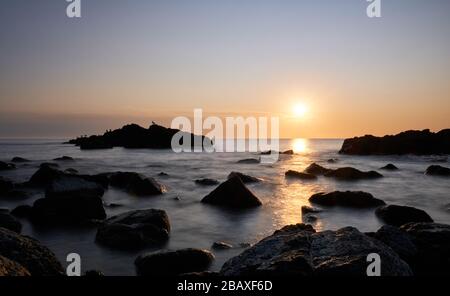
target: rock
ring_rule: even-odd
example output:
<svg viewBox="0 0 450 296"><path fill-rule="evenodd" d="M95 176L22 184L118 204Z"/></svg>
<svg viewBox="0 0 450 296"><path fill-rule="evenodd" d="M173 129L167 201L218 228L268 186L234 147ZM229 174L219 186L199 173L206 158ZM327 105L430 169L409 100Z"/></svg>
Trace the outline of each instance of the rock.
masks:
<svg viewBox="0 0 450 296"><path fill-rule="evenodd" d="M39 199L34 202L31 213L31 218L34 223L50 225L57 225L61 223L73 225L86 224L90 223L94 220L102 220L106 218L106 215L101 198L93 196L72 196L47 197Z"/></svg>
<svg viewBox="0 0 450 296"><path fill-rule="evenodd" d="M245 249L250 247L253 245L250 243L240 243L239 246L241 248L245 248Z"/></svg>
<svg viewBox="0 0 450 296"><path fill-rule="evenodd" d="M311 174L318 176L316 175L324 175L329 172L331 171L331 169L325 168L315 163L313 163L305 169L305 172Z"/></svg>
<svg viewBox="0 0 450 296"><path fill-rule="evenodd" d="M28 205L21 205L19 206L18 206L14 209L11 211L11 215L15 216L16 217L23 218L28 217L30 216L32 211L32 207Z"/></svg>
<svg viewBox="0 0 450 296"><path fill-rule="evenodd" d="M238 161L237 163L240 164L258 164L260 163L260 159L256 159L250 158L248 159L243 159Z"/></svg>
<svg viewBox="0 0 450 296"><path fill-rule="evenodd" d="M16 163L23 163L30 162L30 160L20 157L15 157L11 159L11 162Z"/></svg>
<svg viewBox="0 0 450 296"><path fill-rule="evenodd" d="M220 272L222 276L316 276L360 276L365 277L368 264L367 256L372 253L378 253L383 263L382 276L407 276L412 275L410 267L391 249L382 243L365 235L354 228L349 227L334 231L315 232L311 225L299 224L285 227L266 238L237 256L227 261L223 266Z"/></svg>
<svg viewBox="0 0 450 296"><path fill-rule="evenodd" d="M41 163L41 165L37 172L33 174L29 181L28 182L29 185L33 186L42 187L46 187L50 185L53 181L63 176L65 174L64 173L50 165L42 165Z"/></svg>
<svg viewBox="0 0 450 296"><path fill-rule="evenodd" d="M338 159L328 159L327 162L330 163L334 163L338 162Z"/></svg>
<svg viewBox="0 0 450 296"><path fill-rule="evenodd" d="M287 150L283 152L280 154L289 155L294 155L294 151L292 150Z"/></svg>
<svg viewBox="0 0 450 296"><path fill-rule="evenodd" d="M109 149L115 147L122 147L130 149L140 149L144 148L155 149L170 149L172 146L172 139L174 135L180 132L180 130L167 128L154 124L153 124L147 129L135 124L129 124L119 129L111 131L108 131L101 135L86 137L81 137L69 141L65 144L73 144L80 147L80 149ZM202 136L181 132L182 135L191 138L191 144L193 148L199 142L199 146L203 146L206 142L208 146L212 145L211 140Z"/></svg>
<svg viewBox="0 0 450 296"><path fill-rule="evenodd" d="M298 171L290 170L285 173L286 178L287 177L291 177L304 180L313 180L317 179L317 176L312 174L299 172Z"/></svg>
<svg viewBox="0 0 450 296"><path fill-rule="evenodd" d="M102 197L104 193L104 188L100 185L96 183L88 181L84 179L77 176L72 176L67 175L58 177L51 181L46 190L46 197L56 197L54 198L63 197Z"/></svg>
<svg viewBox="0 0 450 296"><path fill-rule="evenodd" d="M339 168L335 170L330 171L323 176L328 177L330 177L335 178L339 180L349 180L347 181L366 179L374 179L383 177L382 175L375 171L363 172L354 168L349 167L345 167L343 168Z"/></svg>
<svg viewBox="0 0 450 296"><path fill-rule="evenodd" d="M450 176L450 168L445 167L437 165L433 165L428 167L425 173L426 175L441 176Z"/></svg>
<svg viewBox="0 0 450 296"><path fill-rule="evenodd" d="M328 193L320 193L312 195L309 199L310 202L324 206L330 206L328 207L338 206L356 208L370 208L385 205L385 202L379 199L373 197L373 195L369 193L358 191L348 191L344 192L338 191Z"/></svg>
<svg viewBox="0 0 450 296"><path fill-rule="evenodd" d="M0 227L0 255L18 263L28 270L32 276L54 276L63 275L64 271L62 266L54 254L47 248L41 245L38 241L28 237L20 235L16 233Z"/></svg>
<svg viewBox="0 0 450 296"><path fill-rule="evenodd" d="M223 250L232 249L233 247L232 245L225 242L217 241L219 242L214 242L211 248L217 250Z"/></svg>
<svg viewBox="0 0 450 296"><path fill-rule="evenodd" d="M41 163L39 167L40 168L48 167L52 168L57 169L59 168L59 164L55 163L45 162L46 163Z"/></svg>
<svg viewBox="0 0 450 296"><path fill-rule="evenodd" d="M385 166L379 169L386 170L394 171L399 169L394 165L390 163Z"/></svg>
<svg viewBox="0 0 450 296"><path fill-rule="evenodd" d="M239 172L232 172L228 175L227 179L232 179L230 178L237 177L241 179L241 180L244 184L251 183L256 183L261 182L261 179L247 175L244 174Z"/></svg>
<svg viewBox="0 0 450 296"><path fill-rule="evenodd" d="M67 169L63 172L67 174L71 174L75 175L79 173L76 169L70 168Z"/></svg>
<svg viewBox="0 0 450 296"><path fill-rule="evenodd" d="M7 193L8 192L12 190L13 190L14 186L13 182L7 179L0 176L0 196Z"/></svg>
<svg viewBox="0 0 450 296"><path fill-rule="evenodd" d="M446 129L434 134L430 130L416 131L408 131L395 135L380 137L376 137L369 135L345 140L339 153L353 155L400 155L409 154L422 155L445 154L450 154L450 129Z"/></svg>
<svg viewBox="0 0 450 296"><path fill-rule="evenodd" d="M408 223L408 224L401 226L400 229L406 232L411 238L418 250L418 254L410 264L412 267L416 275L433 276L449 276L450 272L448 268L450 265L450 226L448 225L433 223Z"/></svg>
<svg viewBox="0 0 450 296"><path fill-rule="evenodd" d="M219 181L214 179L205 178L203 179L199 179L195 180L195 183L199 185L208 186L214 186L220 184L220 182Z"/></svg>
<svg viewBox="0 0 450 296"><path fill-rule="evenodd" d="M9 170L15 169L16 168L14 164L6 163L2 161L0 161L0 171Z"/></svg>
<svg viewBox="0 0 450 296"><path fill-rule="evenodd" d="M307 214L303 216L303 222L312 223L316 222L318 219L318 217L314 215L308 214Z"/></svg>
<svg viewBox="0 0 450 296"><path fill-rule="evenodd" d="M415 245L412 240L411 236L404 231L396 227L388 225L384 225L375 233L373 237L384 243L390 247L404 260L409 263L417 255L418 251Z"/></svg>
<svg viewBox="0 0 450 296"><path fill-rule="evenodd" d="M29 276L31 275L28 270L18 263L14 261L12 261L2 256L0 256L0 277L8 277L25 276Z"/></svg>
<svg viewBox="0 0 450 296"><path fill-rule="evenodd" d="M52 159L55 161L73 161L75 160L71 157L67 156L63 156L58 158Z"/></svg>
<svg viewBox="0 0 450 296"><path fill-rule="evenodd" d="M272 150L268 150L270 151L264 151L259 154L262 155L273 155L280 154L280 152L278 151Z"/></svg>
<svg viewBox="0 0 450 296"><path fill-rule="evenodd" d="M178 275L193 272L200 272L206 270L211 264L214 259L214 255L210 252L206 250L189 248L175 251L166 251L144 254L140 256L134 261L137 268L137 273L142 276L147 276L152 275L161 276Z"/></svg>
<svg viewBox="0 0 450 296"><path fill-rule="evenodd" d="M412 222L433 222L432 218L428 215L425 211L411 207L406 206L392 205L387 205L378 208L375 213L381 220L390 225L396 226L400 226L407 223Z"/></svg>
<svg viewBox="0 0 450 296"><path fill-rule="evenodd" d="M110 203L108 204L104 204L105 207L112 208L116 208L124 206L122 204L114 203Z"/></svg>
<svg viewBox="0 0 450 296"><path fill-rule="evenodd" d="M22 229L22 224L15 218L11 214L3 212L0 212L0 227L2 227L15 232L18 233L20 233Z"/></svg>
<svg viewBox="0 0 450 296"><path fill-rule="evenodd" d="M170 175L164 172L160 172L158 175L158 176L167 177Z"/></svg>
<svg viewBox="0 0 450 296"><path fill-rule="evenodd" d="M224 206L234 208L249 208L261 206L262 202L247 188L239 177L236 176L229 179L225 182L221 184L213 191L205 197L203 198L201 202L216 205Z"/></svg>
<svg viewBox="0 0 450 296"><path fill-rule="evenodd" d="M153 246L163 244L169 239L170 227L169 219L165 211L153 209L148 209L146 210L138 210L124 213L107 219L98 229L96 237L96 241L104 245L121 249L137 249L149 246Z"/></svg>
<svg viewBox="0 0 450 296"><path fill-rule="evenodd" d="M311 214L323 212L319 209L307 206L303 206L301 207L302 215L313 213Z"/></svg>
<svg viewBox="0 0 450 296"><path fill-rule="evenodd" d="M85 272L84 276L87 277L101 277L106 276L103 273L103 272L96 270L89 270Z"/></svg>
<svg viewBox="0 0 450 296"><path fill-rule="evenodd" d="M148 178L136 173L132 172L119 172L113 173L110 177L110 185L124 190L131 194L139 196L145 196L158 195L163 194L166 190L165 186L161 184L152 178Z"/></svg>
<svg viewBox="0 0 450 296"><path fill-rule="evenodd" d="M1 199L6 200L13 200L11 201L23 200L29 198L30 196L27 192L19 190L12 190L7 192L2 195L0 194Z"/></svg>

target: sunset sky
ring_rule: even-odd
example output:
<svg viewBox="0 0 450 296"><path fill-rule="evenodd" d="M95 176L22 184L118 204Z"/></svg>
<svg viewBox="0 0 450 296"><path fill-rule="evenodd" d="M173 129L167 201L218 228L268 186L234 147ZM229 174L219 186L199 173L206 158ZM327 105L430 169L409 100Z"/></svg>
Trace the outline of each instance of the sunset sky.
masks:
<svg viewBox="0 0 450 296"><path fill-rule="evenodd" d="M450 129L450 0L382 0L382 18L372 20L366 16L366 0L225 0L221 1L203 0L82 0L82 19L68 19L65 14L66 0L4 0L0 4L0 137L72 137L82 134L95 134L133 122L146 126L153 120L168 126L175 116L192 114L194 108L202 108L207 115L226 116L280 116L281 137L336 138L368 134L390 134L409 129Z"/></svg>

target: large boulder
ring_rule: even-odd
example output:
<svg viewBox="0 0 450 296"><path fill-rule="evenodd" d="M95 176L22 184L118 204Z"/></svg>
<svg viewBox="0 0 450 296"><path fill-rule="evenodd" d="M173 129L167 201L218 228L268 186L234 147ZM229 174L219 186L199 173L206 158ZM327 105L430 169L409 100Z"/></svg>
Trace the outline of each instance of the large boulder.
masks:
<svg viewBox="0 0 450 296"><path fill-rule="evenodd" d="M165 186L161 184L154 179L153 178L145 177L137 173L131 172L117 172L112 174L111 174L109 178L111 186L122 189L126 191L131 194L139 196L147 196L158 195L163 194L166 190Z"/></svg>
<svg viewBox="0 0 450 296"><path fill-rule="evenodd" d="M0 176L0 196L1 196L12 190L13 190L14 186L13 182L7 179Z"/></svg>
<svg viewBox="0 0 450 296"><path fill-rule="evenodd" d="M372 194L360 191L348 191L344 192L338 191L327 193L319 193L312 195L309 199L310 202L316 204L329 207L338 206L356 208L368 208L377 207L385 204L385 202L379 199L375 198Z"/></svg>
<svg viewBox="0 0 450 296"><path fill-rule="evenodd" d="M96 237L97 242L107 246L122 249L137 249L149 246L160 245L168 240L170 231L170 226L169 219L165 211L152 209L127 212L107 219L98 229Z"/></svg>
<svg viewBox="0 0 450 296"><path fill-rule="evenodd" d="M24 276L30 276L30 274L28 270L18 263L14 261L12 261L2 256L0 256L0 277L5 277L5 276L9 277Z"/></svg>
<svg viewBox="0 0 450 296"><path fill-rule="evenodd" d="M6 163L2 161L0 161L0 171L9 170L15 169L16 168L14 164L8 163Z"/></svg>
<svg viewBox="0 0 450 296"><path fill-rule="evenodd" d="M50 185L53 181L65 175L64 174L64 173L53 166L45 164L41 165L39 169L32 176L28 182L29 185L39 187L46 187Z"/></svg>
<svg viewBox="0 0 450 296"><path fill-rule="evenodd" d="M302 172L300 172L292 170L288 170L285 174L286 177L289 177L304 180L313 180L317 179L317 177L316 175Z"/></svg>
<svg viewBox="0 0 450 296"><path fill-rule="evenodd" d="M375 171L372 171L364 172L354 168L348 167L343 167L345 168L340 168L333 170L330 171L323 176L328 177L330 177L335 178L339 180L349 180L347 181L366 179L374 179L383 177L384 176Z"/></svg>
<svg viewBox="0 0 450 296"><path fill-rule="evenodd" d="M394 226L384 225L377 232L373 234L373 237L384 243L390 247L404 260L409 263L411 262L416 255L417 257L418 250L411 237L407 232Z"/></svg>
<svg viewBox="0 0 450 296"><path fill-rule="evenodd" d="M412 222L433 222L433 219L424 211L413 207L394 205L387 205L378 208L375 212L378 217L387 224L395 226L400 226L407 223Z"/></svg>
<svg viewBox="0 0 450 296"><path fill-rule="evenodd" d="M314 163L310 165L304 170L307 173L312 174L317 176L320 175L324 175L332 170L321 166L315 163Z"/></svg>
<svg viewBox="0 0 450 296"><path fill-rule="evenodd" d="M450 168L445 167L437 165L432 165L428 167L425 173L426 175L441 176L450 176Z"/></svg>
<svg viewBox="0 0 450 296"><path fill-rule="evenodd" d="M40 244L38 241L26 236L23 236L9 230L0 227L0 255L18 263L28 270L33 276L52 276L63 275L64 271L62 266L54 254L46 247Z"/></svg>
<svg viewBox="0 0 450 296"><path fill-rule="evenodd" d="M261 179L248 175L238 172L232 172L228 175L227 179L232 179L230 178L237 177L241 179L241 180L244 184L251 183L256 183L261 182Z"/></svg>
<svg viewBox="0 0 450 296"><path fill-rule="evenodd" d="M214 255L210 252L206 250L189 248L175 251L163 251L152 253L144 254L140 256L134 261L139 275L146 276L152 275L155 276L160 276L177 275L194 272L200 272L206 270L211 264L214 259Z"/></svg>
<svg viewBox="0 0 450 296"><path fill-rule="evenodd" d="M20 233L22 229L22 224L13 216L7 212L1 212L0 210L0 227L2 227L15 232L18 233Z"/></svg>
<svg viewBox="0 0 450 296"><path fill-rule="evenodd" d="M202 203L224 206L232 208L249 208L261 206L262 202L247 188L239 177L235 176L220 184L217 188L202 199Z"/></svg>
<svg viewBox="0 0 450 296"><path fill-rule="evenodd" d="M46 190L46 197L54 198L61 197L102 197L104 193L104 188L100 184L88 181L80 177L76 176L65 175L57 178L52 181L49 185Z"/></svg>
<svg viewBox="0 0 450 296"><path fill-rule="evenodd" d="M416 256L411 260L410 264L416 275L425 275L430 276L432 275L449 276L450 272L449 268L450 264L450 225L439 224L435 223L409 223L400 227L401 230L406 232L410 236L418 251Z"/></svg>
<svg viewBox="0 0 450 296"><path fill-rule="evenodd" d="M382 263L381 274L385 276L407 276L412 275L410 267L391 249L384 244L360 232L356 228L349 227L334 231L315 232L310 225L299 224L287 226L261 241L225 263L220 272L222 276L309 276L313 275L326 276L367 276L367 269L368 265L367 258L369 254L376 253L380 255Z"/></svg>

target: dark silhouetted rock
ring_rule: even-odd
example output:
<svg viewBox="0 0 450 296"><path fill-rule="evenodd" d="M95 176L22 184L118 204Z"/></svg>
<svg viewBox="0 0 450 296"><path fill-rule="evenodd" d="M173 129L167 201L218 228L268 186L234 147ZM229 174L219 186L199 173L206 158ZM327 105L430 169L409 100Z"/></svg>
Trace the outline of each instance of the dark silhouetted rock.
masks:
<svg viewBox="0 0 450 296"><path fill-rule="evenodd" d="M97 242L107 246L122 249L137 249L149 246L160 245L168 240L170 231L170 227L169 218L164 210L148 209L146 210L138 210L124 213L107 219L98 229L96 237Z"/></svg>
<svg viewBox="0 0 450 296"><path fill-rule="evenodd" d="M25 276L29 276L31 275L28 270L18 263L14 261L9 260L9 259L2 256L0 256L0 277L8 277Z"/></svg>
<svg viewBox="0 0 450 296"><path fill-rule="evenodd" d="M232 179L230 178L236 177L240 178L243 183L245 184L252 183L256 183L261 182L261 179L254 177L238 172L232 172L228 175L227 179Z"/></svg>
<svg viewBox="0 0 450 296"><path fill-rule="evenodd" d="M385 166L379 169L386 170L394 171L399 169L394 165L390 163L391 164L388 164Z"/></svg>
<svg viewBox="0 0 450 296"><path fill-rule="evenodd" d="M160 172L158 175L158 176L167 177L170 175L164 172Z"/></svg>
<svg viewBox="0 0 450 296"><path fill-rule="evenodd" d="M13 190L14 186L13 182L7 179L0 176L0 196L5 194L10 191Z"/></svg>
<svg viewBox="0 0 450 296"><path fill-rule="evenodd" d="M28 183L32 186L42 187L46 187L50 185L53 181L63 176L64 174L63 172L52 166L48 165L41 165L37 172L33 174Z"/></svg>
<svg viewBox="0 0 450 296"><path fill-rule="evenodd" d="M335 163L339 161L336 159L328 159L327 162L330 163Z"/></svg>
<svg viewBox="0 0 450 296"><path fill-rule="evenodd" d="M305 172L310 174L317 175L324 175L329 172L331 171L331 169L325 168L315 163L313 163L305 169Z"/></svg>
<svg viewBox="0 0 450 296"><path fill-rule="evenodd" d="M217 250L225 250L232 249L233 247L232 245L225 242L217 241L219 242L214 242L211 248Z"/></svg>
<svg viewBox="0 0 450 296"><path fill-rule="evenodd" d="M38 241L28 237L20 235L16 233L0 227L0 255L18 263L28 270L32 276L52 276L63 275L64 273L62 266L53 253L47 248L41 245Z"/></svg>
<svg viewBox="0 0 450 296"><path fill-rule="evenodd" d="M199 179L195 180L195 183L199 185L208 186L214 186L220 184L220 182L219 181L214 179L205 178L203 179Z"/></svg>
<svg viewBox="0 0 450 296"><path fill-rule="evenodd" d="M102 197L104 193L104 188L100 184L88 181L84 179L77 176L70 176L67 175L58 177L52 181L50 183L47 187L46 192L46 197Z"/></svg>
<svg viewBox="0 0 450 296"><path fill-rule="evenodd" d="M299 224L287 226L261 241L237 256L227 261L219 272L223 276L310 276L314 275L321 276L367 276L367 256L372 253L376 253L380 255L383 266L381 272L383 276L407 276L412 275L410 267L391 249L384 244L360 232L356 228L349 227L334 231L315 232L311 225Z"/></svg>
<svg viewBox="0 0 450 296"><path fill-rule="evenodd" d="M354 168L349 167L345 167L343 168L339 168L335 170L331 170L323 176L330 177L340 180L347 180L349 181L367 179L374 179L383 177L382 175L375 171L363 172Z"/></svg>
<svg viewBox="0 0 450 296"><path fill-rule="evenodd" d="M384 225L372 236L381 241L390 247L404 260L408 263L417 255L418 251L415 245L412 240L411 236L404 231L394 226Z"/></svg>
<svg viewBox="0 0 450 296"><path fill-rule="evenodd" d="M16 163L23 163L30 162L30 160L20 157L15 157L11 159L11 162Z"/></svg>
<svg viewBox="0 0 450 296"><path fill-rule="evenodd" d="M302 206L301 209L302 214L305 215L303 214L308 214L313 213L311 214L320 213L322 210L315 208L307 206Z"/></svg>
<svg viewBox="0 0 450 296"><path fill-rule="evenodd" d="M450 129L446 129L434 134L430 130L416 131L407 131L396 135L392 135L381 137L377 137L369 135L345 140L339 153L353 155L400 155L409 154L422 155L445 154L450 154Z"/></svg>
<svg viewBox="0 0 450 296"><path fill-rule="evenodd" d="M18 233L20 233L22 229L22 225L15 217L8 213L4 212L0 212L0 227L2 227L15 232Z"/></svg>
<svg viewBox="0 0 450 296"><path fill-rule="evenodd" d="M292 150L287 150L283 152L280 154L289 155L294 155L294 151Z"/></svg>
<svg viewBox="0 0 450 296"><path fill-rule="evenodd" d="M358 191L348 191L344 192L338 191L328 193L320 193L312 195L309 199L310 202L324 206L337 206L357 208L368 208L380 206L385 204L385 202L379 199L373 197L373 195L369 193Z"/></svg>
<svg viewBox="0 0 450 296"><path fill-rule="evenodd" d="M286 178L287 177L290 177L305 180L313 180L317 179L317 176L312 174L299 172L298 171L290 170L285 173Z"/></svg>
<svg viewBox="0 0 450 296"><path fill-rule="evenodd" d="M14 209L11 211L11 215L15 216L16 217L23 218L28 217L30 216L32 211L32 207L28 205L21 205L19 206L18 206Z"/></svg>
<svg viewBox="0 0 450 296"><path fill-rule="evenodd" d="M75 160L71 157L67 156L63 156L58 158L52 159L55 161L73 161Z"/></svg>
<svg viewBox="0 0 450 296"><path fill-rule="evenodd" d="M183 249L175 251L166 251L144 254L138 257L135 261L135 266L136 264L138 274L142 276L147 276L152 275L159 276L178 275L186 273L204 271L210 266L214 259L214 255L210 252L206 250L196 249L188 248L190 249Z"/></svg>
<svg viewBox="0 0 450 296"><path fill-rule="evenodd" d="M412 222L433 222L432 218L428 215L425 211L411 207L406 206L392 205L388 205L380 207L376 211L376 215L383 221L387 224L395 226L400 226L407 223Z"/></svg>
<svg viewBox="0 0 450 296"><path fill-rule="evenodd" d="M429 175L438 176L450 176L450 168L445 167L437 165L431 165L433 166L429 166L426 171L425 174Z"/></svg>
<svg viewBox="0 0 450 296"><path fill-rule="evenodd" d="M126 191L131 194L139 196L145 196L158 195L163 194L166 190L165 186L161 184L152 178L145 177L137 173L131 172L119 172L111 174L110 179L110 185L114 187L122 189Z"/></svg>
<svg viewBox="0 0 450 296"><path fill-rule="evenodd" d="M260 206L262 205L262 202L247 188L239 177L236 176L229 179L225 182L221 184L212 192L202 199L202 202L215 205L224 206L234 208L250 208Z"/></svg>
<svg viewBox="0 0 450 296"><path fill-rule="evenodd" d="M14 164L6 163L2 161L0 161L0 171L9 170L15 169L16 168Z"/></svg>
<svg viewBox="0 0 450 296"><path fill-rule="evenodd" d="M256 159L250 158L248 159L243 159L238 161L237 163L242 164L258 164L260 163L260 159Z"/></svg>

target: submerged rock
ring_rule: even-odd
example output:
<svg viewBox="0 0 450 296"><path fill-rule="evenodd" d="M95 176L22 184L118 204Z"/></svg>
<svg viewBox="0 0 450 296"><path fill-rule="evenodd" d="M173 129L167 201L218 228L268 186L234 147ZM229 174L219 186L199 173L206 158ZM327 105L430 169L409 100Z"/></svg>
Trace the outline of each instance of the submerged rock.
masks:
<svg viewBox="0 0 450 296"><path fill-rule="evenodd" d="M313 180L317 179L317 176L312 174L299 172L298 171L290 170L285 173L286 178L287 177L291 177L304 180Z"/></svg>
<svg viewBox="0 0 450 296"><path fill-rule="evenodd" d="M160 245L168 240L170 231L170 225L169 218L164 210L148 209L146 210L138 210L124 213L107 219L98 229L96 237L96 241L104 245L121 249L137 249L149 246Z"/></svg>
<svg viewBox="0 0 450 296"><path fill-rule="evenodd" d="M199 185L208 186L212 186L220 184L220 182L219 181L214 179L205 178L203 179L199 179L195 180L195 183Z"/></svg>
<svg viewBox="0 0 450 296"><path fill-rule="evenodd" d="M38 241L28 237L20 235L16 233L0 227L0 255L18 263L28 270L32 276L54 276L63 275L64 271L62 266L54 254L47 248L39 243Z"/></svg>
<svg viewBox="0 0 450 296"><path fill-rule="evenodd" d="M305 172L310 174L317 175L324 175L332 170L327 168L326 168L319 165L315 163L313 163L305 169Z"/></svg>
<svg viewBox="0 0 450 296"><path fill-rule="evenodd" d="M153 275L158 276L177 275L194 272L200 272L205 270L210 266L214 259L214 255L210 252L206 250L189 248L175 251L166 251L144 254L140 256L134 261L139 275L144 276Z"/></svg>
<svg viewBox="0 0 450 296"><path fill-rule="evenodd" d="M375 198L372 194L360 191L348 191L344 192L338 191L328 193L320 193L312 195L309 199L310 202L324 206L331 206L329 207L338 206L356 208L368 208L377 207L385 204L385 202L379 199Z"/></svg>
<svg viewBox="0 0 450 296"><path fill-rule="evenodd" d="M218 242L214 242L211 248L217 250L224 250L231 249L234 247L230 244L225 242L219 241Z"/></svg>
<svg viewBox="0 0 450 296"><path fill-rule="evenodd" d="M287 150L282 152L281 153L281 154L288 155L294 155L294 151L292 150Z"/></svg>
<svg viewBox="0 0 450 296"><path fill-rule="evenodd" d="M15 217L10 214L6 212L0 212L0 227L2 227L15 232L18 233L20 233L22 229L22 225Z"/></svg>
<svg viewBox="0 0 450 296"><path fill-rule="evenodd" d="M341 180L349 180L349 181L353 180L370 179L374 179L383 177L382 175L375 171L363 172L357 169L349 167L345 167L343 168L339 168L335 170L332 170L328 172L323 176L328 177L330 177L335 178Z"/></svg>
<svg viewBox="0 0 450 296"><path fill-rule="evenodd" d="M412 275L410 267L391 249L384 244L360 232L356 228L349 227L334 231L326 231L317 233L310 225L299 224L284 227L234 258L227 261L223 266L220 272L221 276L309 276L313 275L324 276L367 276L367 256L372 253L376 253L380 255L383 265L381 272L383 276L407 276Z"/></svg>
<svg viewBox="0 0 450 296"><path fill-rule="evenodd" d="M445 167L437 165L433 165L428 167L425 173L426 175L441 176L450 176L450 168Z"/></svg>
<svg viewBox="0 0 450 296"><path fill-rule="evenodd" d="M212 192L202 199L202 203L206 203L216 205L224 206L234 208L249 208L261 206L262 202L247 188L239 177L236 176L229 179L225 182L221 184Z"/></svg>
<svg viewBox="0 0 450 296"><path fill-rule="evenodd" d="M242 164L258 164L260 163L260 159L256 159L250 158L248 159L243 159L238 161L237 163Z"/></svg>
<svg viewBox="0 0 450 296"><path fill-rule="evenodd" d="M58 158L52 159L55 161L74 161L74 158L67 156L63 156Z"/></svg>
<svg viewBox="0 0 450 296"><path fill-rule="evenodd" d="M0 277L8 277L25 276L29 276L31 275L28 270L18 263L14 261L12 261L0 255Z"/></svg>
<svg viewBox="0 0 450 296"><path fill-rule="evenodd" d="M398 168L393 164L390 163L385 166L379 169L385 170L389 170L391 171L398 170Z"/></svg>
<svg viewBox="0 0 450 296"><path fill-rule="evenodd" d="M390 225L399 226L411 222L433 222L432 218L424 211L413 207L394 205L387 205L381 207L377 209L375 213L381 220Z"/></svg>
<svg viewBox="0 0 450 296"><path fill-rule="evenodd" d="M261 179L248 175L238 172L232 172L228 175L227 179L230 179L234 177L238 177L244 184L251 183L256 183L261 182Z"/></svg>
<svg viewBox="0 0 450 296"><path fill-rule="evenodd" d="M126 191L131 194L139 196L147 196L158 195L163 194L166 190L165 186L161 184L154 179L149 177L145 177L137 173L131 172L117 172L110 175L110 185L114 187L122 189Z"/></svg>

